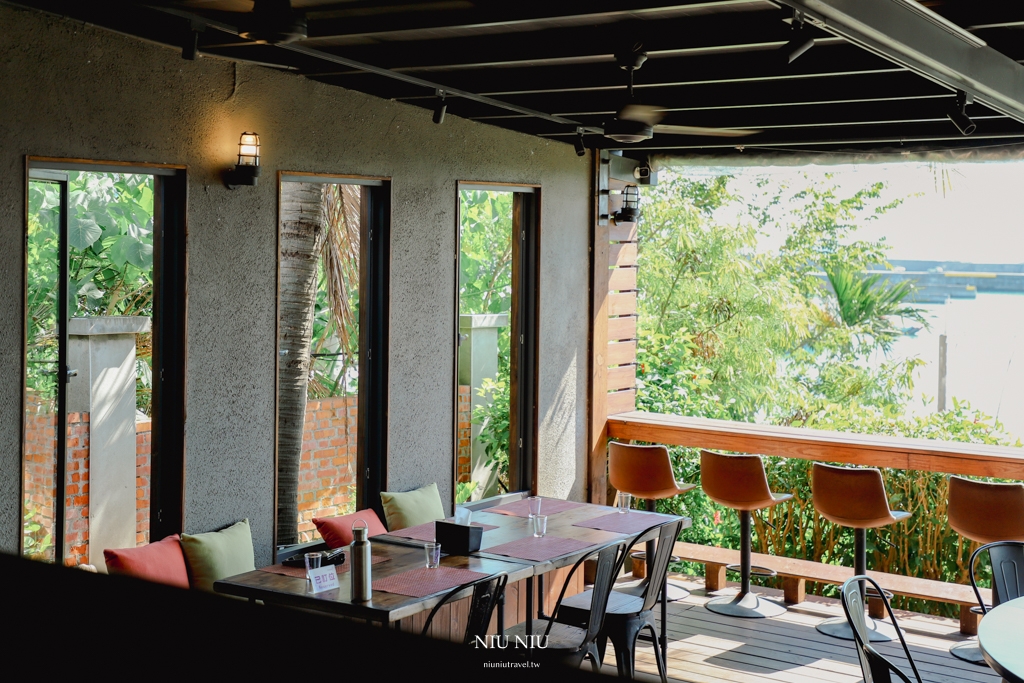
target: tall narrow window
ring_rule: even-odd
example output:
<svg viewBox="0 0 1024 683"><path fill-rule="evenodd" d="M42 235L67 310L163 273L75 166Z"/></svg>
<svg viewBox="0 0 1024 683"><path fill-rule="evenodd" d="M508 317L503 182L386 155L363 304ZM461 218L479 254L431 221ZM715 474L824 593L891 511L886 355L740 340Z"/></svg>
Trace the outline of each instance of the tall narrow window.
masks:
<svg viewBox="0 0 1024 683"><path fill-rule="evenodd" d="M461 184L459 194L459 266L456 404L455 503L475 500L511 490L533 489L533 445L536 425L535 396L537 193L534 188Z"/></svg>
<svg viewBox="0 0 1024 683"><path fill-rule="evenodd" d="M372 504L383 485L386 448L386 377L387 269L389 210L388 187L384 181L294 174L284 174L281 187L279 280L277 506L277 543L282 546L315 539L314 518L341 515Z"/></svg>
<svg viewBox="0 0 1024 683"><path fill-rule="evenodd" d="M184 263L183 172L173 169L110 167L30 159L27 226L22 549L25 556L72 565L91 564L104 569L103 550L140 545L180 529L180 507L163 509L161 501L181 500L182 438L173 429L155 430L156 425L183 424L184 310L181 303L168 310L166 284L171 282L171 298L183 302L184 273L175 267Z"/></svg>

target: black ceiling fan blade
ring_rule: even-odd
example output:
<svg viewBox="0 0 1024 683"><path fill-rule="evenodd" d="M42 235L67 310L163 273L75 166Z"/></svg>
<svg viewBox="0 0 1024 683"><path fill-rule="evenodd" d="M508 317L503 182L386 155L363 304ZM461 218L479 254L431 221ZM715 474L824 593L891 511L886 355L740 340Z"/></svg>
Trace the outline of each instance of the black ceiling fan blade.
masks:
<svg viewBox="0 0 1024 683"><path fill-rule="evenodd" d="M651 105L647 105L633 103L624 105L616 115L616 119L641 122L647 125L652 126L656 125L664 118L665 112L661 108Z"/></svg>
<svg viewBox="0 0 1024 683"><path fill-rule="evenodd" d="M732 129L694 126L668 125L654 125L654 133L716 137L744 137L762 132L762 131L754 129Z"/></svg>

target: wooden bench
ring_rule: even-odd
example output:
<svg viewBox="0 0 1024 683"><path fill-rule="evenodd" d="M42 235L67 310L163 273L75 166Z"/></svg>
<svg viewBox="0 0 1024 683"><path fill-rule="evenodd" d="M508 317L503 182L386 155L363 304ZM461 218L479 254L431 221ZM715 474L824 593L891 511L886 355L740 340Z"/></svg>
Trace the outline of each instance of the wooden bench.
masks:
<svg viewBox="0 0 1024 683"><path fill-rule="evenodd" d="M971 607L978 605L972 586L879 572L869 571L868 575L877 581L882 588L895 594L933 601L960 605L960 633L976 636L980 615L971 612ZM855 574L853 568L757 553L752 553L752 565L773 570L782 578L785 602L793 604L805 601L805 584L806 580L840 585ZM726 566L740 563L740 552L735 550L681 542L676 542L673 553L682 560L705 564L705 585L708 592L726 588ZM884 607L880 600L869 599L869 613L874 618L884 618ZM981 592L986 604L991 604L991 590L982 588Z"/></svg>

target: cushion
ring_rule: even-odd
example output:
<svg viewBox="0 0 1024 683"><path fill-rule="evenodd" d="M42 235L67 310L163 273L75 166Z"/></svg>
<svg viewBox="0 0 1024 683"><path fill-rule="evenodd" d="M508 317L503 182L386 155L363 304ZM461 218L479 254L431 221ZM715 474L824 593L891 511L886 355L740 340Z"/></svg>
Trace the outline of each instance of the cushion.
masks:
<svg viewBox="0 0 1024 683"><path fill-rule="evenodd" d="M191 587L212 592L214 582L224 578L254 570L254 553L249 520L245 519L223 530L193 535L181 534L181 545L188 568Z"/></svg>
<svg viewBox="0 0 1024 683"><path fill-rule="evenodd" d="M183 588L189 588L189 579L179 535L175 534L153 543L141 547L120 549L105 549L103 552L108 572L112 574L124 575Z"/></svg>
<svg viewBox="0 0 1024 683"><path fill-rule="evenodd" d="M333 549L350 545L353 541L352 526L357 520L363 520L368 528L368 536L374 536L387 533L386 529L373 509L364 509L345 515L327 518L316 518L312 520L321 536L329 548Z"/></svg>
<svg viewBox="0 0 1024 683"><path fill-rule="evenodd" d="M445 514L436 483L412 491L400 493L392 492L381 492L381 498L388 528L393 531L415 526L444 518Z"/></svg>

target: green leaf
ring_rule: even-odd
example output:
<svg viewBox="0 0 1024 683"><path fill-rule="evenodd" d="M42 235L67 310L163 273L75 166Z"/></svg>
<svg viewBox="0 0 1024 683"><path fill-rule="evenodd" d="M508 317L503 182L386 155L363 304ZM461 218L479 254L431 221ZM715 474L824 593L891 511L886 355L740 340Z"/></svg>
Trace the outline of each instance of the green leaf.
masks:
<svg viewBox="0 0 1024 683"><path fill-rule="evenodd" d="M80 250L84 250L88 248L102 236L103 231L93 218L86 216L80 217L72 217L69 223L69 243L71 247Z"/></svg>
<svg viewBox="0 0 1024 683"><path fill-rule="evenodd" d="M110 259L118 268L122 268L126 262L140 269L147 269L151 267L153 262L153 246L142 242L138 239L130 235L125 235L117 240L112 246L110 252Z"/></svg>

